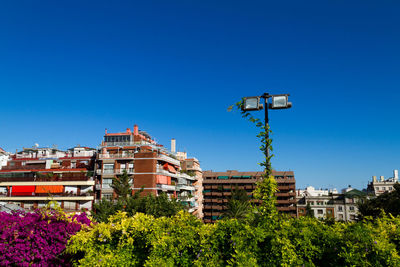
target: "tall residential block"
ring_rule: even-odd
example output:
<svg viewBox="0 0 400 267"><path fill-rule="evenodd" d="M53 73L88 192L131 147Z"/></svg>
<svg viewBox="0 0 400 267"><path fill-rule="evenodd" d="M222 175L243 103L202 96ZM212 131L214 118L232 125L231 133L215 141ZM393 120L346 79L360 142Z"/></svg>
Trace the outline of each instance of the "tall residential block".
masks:
<svg viewBox="0 0 400 267"><path fill-rule="evenodd" d="M195 186L201 181L201 176L197 173L187 172L187 169L181 167L181 164L185 164L187 159L178 158L179 154L175 150L175 139L172 143L172 151L168 151L163 145L159 144L145 131L140 131L136 124L132 130L128 128L125 132L111 133L105 132L104 139L99 148L96 167L97 183L96 189L98 189L97 195L99 199L113 199L117 196L111 186L113 178L117 178L125 172L131 177L131 185L133 193L142 189L144 194L152 194L157 195L164 193L170 197L174 197L184 202L189 208L189 212L193 212L200 217L198 197L196 197L197 190Z"/></svg>
<svg viewBox="0 0 400 267"><path fill-rule="evenodd" d="M229 200L233 192L236 188L245 190L250 198L254 197L252 193L256 187L256 183L262 179L264 172L240 172L233 170L229 170L224 172L203 171L203 196L204 194L203 204L204 222L209 223L214 222L223 216L223 214L226 209L226 204ZM294 175L294 171L273 171L272 173L278 185L278 192L276 192L277 202L277 207L278 211L286 213L296 218L296 188Z"/></svg>

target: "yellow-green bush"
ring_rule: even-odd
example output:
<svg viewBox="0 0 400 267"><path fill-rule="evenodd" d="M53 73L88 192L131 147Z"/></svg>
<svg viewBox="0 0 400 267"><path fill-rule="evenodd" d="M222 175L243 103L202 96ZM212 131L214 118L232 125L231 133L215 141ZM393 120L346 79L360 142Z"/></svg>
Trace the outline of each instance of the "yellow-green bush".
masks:
<svg viewBox="0 0 400 267"><path fill-rule="evenodd" d="M239 221L235 219L221 220L214 224L205 224L186 212L181 211L176 216L155 218L149 215L138 213L131 217L122 212L110 217L108 223L99 223L91 229L85 229L71 238L66 251L74 256L76 265L91 266L225 266L388 266L400 266L399 248L400 234L400 218L384 217L376 220L368 219L358 223L326 222L311 218L294 219L286 217L277 217L263 221Z"/></svg>

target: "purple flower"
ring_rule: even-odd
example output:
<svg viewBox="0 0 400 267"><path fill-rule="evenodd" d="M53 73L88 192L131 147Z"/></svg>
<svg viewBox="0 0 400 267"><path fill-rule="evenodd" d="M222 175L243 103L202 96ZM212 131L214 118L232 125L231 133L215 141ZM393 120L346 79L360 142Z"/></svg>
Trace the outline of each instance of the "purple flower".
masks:
<svg viewBox="0 0 400 267"><path fill-rule="evenodd" d="M35 266L48 266L50 265L63 266L68 264L63 253L69 238L81 229L82 224L90 225L90 221L85 214L75 215L72 217L73 221L69 222L64 214L61 214L56 211L37 210L31 213L19 212L10 213L0 212L0 240L0 265Z"/></svg>
<svg viewBox="0 0 400 267"><path fill-rule="evenodd" d="M377 241L374 241L375 244L377 244Z"/></svg>

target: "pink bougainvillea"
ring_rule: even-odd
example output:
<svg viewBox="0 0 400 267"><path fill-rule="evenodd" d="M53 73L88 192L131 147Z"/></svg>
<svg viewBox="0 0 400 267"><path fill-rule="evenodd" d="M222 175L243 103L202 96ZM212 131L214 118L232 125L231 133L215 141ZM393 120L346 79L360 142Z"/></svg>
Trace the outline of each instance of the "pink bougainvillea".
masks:
<svg viewBox="0 0 400 267"><path fill-rule="evenodd" d="M51 266L68 265L69 259L68 255L63 253L69 238L81 229L82 225L90 225L90 221L84 213L70 217L62 213L52 210L37 210L31 213L19 212L10 213L0 212L0 266L18 265L19 266Z"/></svg>

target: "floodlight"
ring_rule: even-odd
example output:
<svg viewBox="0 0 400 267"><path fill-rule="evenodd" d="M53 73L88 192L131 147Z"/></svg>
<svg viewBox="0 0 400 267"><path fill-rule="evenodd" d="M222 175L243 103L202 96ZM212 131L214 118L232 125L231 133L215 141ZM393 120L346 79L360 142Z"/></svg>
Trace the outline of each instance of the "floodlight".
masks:
<svg viewBox="0 0 400 267"><path fill-rule="evenodd" d="M241 110L246 111L261 110L263 107L262 103L260 106L260 97L246 97L245 96L243 105Z"/></svg>
<svg viewBox="0 0 400 267"><path fill-rule="evenodd" d="M292 104L291 102L288 102L288 95L272 95L272 102L269 107L271 109L284 109L289 108L293 105Z"/></svg>

